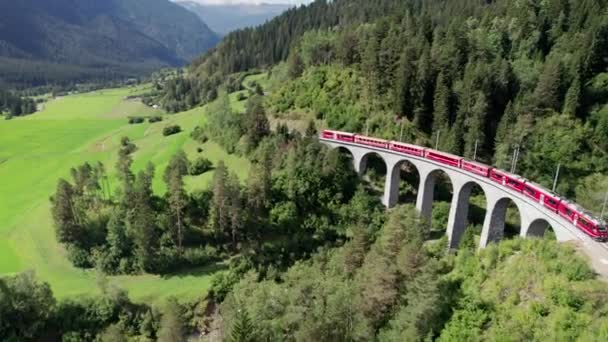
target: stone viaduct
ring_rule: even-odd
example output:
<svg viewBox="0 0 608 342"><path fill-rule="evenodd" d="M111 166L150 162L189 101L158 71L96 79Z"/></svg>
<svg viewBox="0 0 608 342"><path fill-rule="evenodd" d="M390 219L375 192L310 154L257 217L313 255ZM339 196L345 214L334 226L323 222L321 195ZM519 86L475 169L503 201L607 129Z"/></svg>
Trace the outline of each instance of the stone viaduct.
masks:
<svg viewBox="0 0 608 342"><path fill-rule="evenodd" d="M581 240L587 244L593 241L561 217L546 210L543 206L520 193L513 191L494 182L487 178L423 158L401 154L387 150L345 142L341 142L320 138L321 142L332 148L339 148L347 150L353 156L354 170L362 176L366 169L368 158L371 154L376 154L385 162L387 170L386 181L382 203L389 208L397 204L399 188L401 164L408 162L417 169L420 181L417 194L416 207L423 217L430 221L432 209L435 183L442 172L446 175L452 183L453 193L449 216L447 231L450 248L457 248L466 228L469 205L469 198L475 185L479 186L485 195L486 203L486 211L480 243L480 249L501 239L504 232L506 212L508 205L513 201L519 212L521 225L520 232L521 237L542 237L549 224L554 231L558 241Z"/></svg>

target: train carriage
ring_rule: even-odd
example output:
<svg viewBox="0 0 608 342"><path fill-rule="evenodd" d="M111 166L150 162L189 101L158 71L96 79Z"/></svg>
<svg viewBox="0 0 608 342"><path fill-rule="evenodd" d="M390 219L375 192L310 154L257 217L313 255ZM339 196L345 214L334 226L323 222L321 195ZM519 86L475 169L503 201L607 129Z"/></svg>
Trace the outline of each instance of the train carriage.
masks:
<svg viewBox="0 0 608 342"><path fill-rule="evenodd" d="M322 138L335 140L353 143L355 140L355 134L346 132L328 130L324 130L322 133Z"/></svg>
<svg viewBox="0 0 608 342"><path fill-rule="evenodd" d="M415 145L398 142L393 141L389 143L389 149L393 151L405 154L407 154L420 157L424 157L424 154L426 149L422 147Z"/></svg>
<svg viewBox="0 0 608 342"><path fill-rule="evenodd" d="M460 168L461 163L464 158L451 154L430 149L427 149L425 156L427 159L431 160L447 165L454 167Z"/></svg>
<svg viewBox="0 0 608 342"><path fill-rule="evenodd" d="M355 135L354 142L360 144L374 147L379 148L388 149L389 144L387 140L375 138L364 136L359 135Z"/></svg>
<svg viewBox="0 0 608 342"><path fill-rule="evenodd" d="M461 166L462 169L469 172L485 177L489 177L490 172L492 169L492 167L485 164L467 160L463 160Z"/></svg>
<svg viewBox="0 0 608 342"><path fill-rule="evenodd" d="M523 192L525 180L519 176L512 174L502 170L496 169L492 169L490 172L490 179L493 181L501 184L520 193Z"/></svg>
<svg viewBox="0 0 608 342"><path fill-rule="evenodd" d="M524 184L524 186L522 193L526 196L533 199L541 204L553 212L557 213L561 199L558 195L547 189L539 185L529 181Z"/></svg>

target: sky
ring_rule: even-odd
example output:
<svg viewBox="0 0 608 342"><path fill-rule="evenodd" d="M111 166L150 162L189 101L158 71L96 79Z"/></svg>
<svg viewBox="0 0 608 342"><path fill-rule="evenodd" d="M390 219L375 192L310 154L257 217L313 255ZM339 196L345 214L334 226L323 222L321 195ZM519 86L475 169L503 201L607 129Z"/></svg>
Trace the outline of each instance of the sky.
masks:
<svg viewBox="0 0 608 342"><path fill-rule="evenodd" d="M298 5L311 2L314 0L190 0L192 1L205 4L224 4L237 3L256 4L260 3L279 4L285 4Z"/></svg>

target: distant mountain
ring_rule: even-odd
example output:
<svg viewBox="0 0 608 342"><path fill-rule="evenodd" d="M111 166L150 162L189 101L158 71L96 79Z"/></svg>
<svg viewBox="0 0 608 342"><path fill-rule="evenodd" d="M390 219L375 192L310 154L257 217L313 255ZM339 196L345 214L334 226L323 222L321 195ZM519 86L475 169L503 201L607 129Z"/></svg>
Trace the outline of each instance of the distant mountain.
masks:
<svg viewBox="0 0 608 342"><path fill-rule="evenodd" d="M65 80L92 77L108 77L134 75L163 66L179 66L215 45L219 38L212 30L193 13L167 0L25 0L11 1L1 0L0 5L0 80L6 82L43 83L47 80Z"/></svg>
<svg viewBox="0 0 608 342"><path fill-rule="evenodd" d="M257 26L281 14L292 6L287 4L268 4L264 3L256 4L237 3L219 4L203 4L192 1L182 0L178 0L177 3L198 15L203 21L207 23L212 30L222 35L225 35L230 32L241 28Z"/></svg>

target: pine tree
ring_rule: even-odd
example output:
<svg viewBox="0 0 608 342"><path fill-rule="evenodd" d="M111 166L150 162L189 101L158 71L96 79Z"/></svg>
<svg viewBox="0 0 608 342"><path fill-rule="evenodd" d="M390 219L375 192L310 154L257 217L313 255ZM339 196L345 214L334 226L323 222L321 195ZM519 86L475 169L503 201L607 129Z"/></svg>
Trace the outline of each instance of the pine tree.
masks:
<svg viewBox="0 0 608 342"><path fill-rule="evenodd" d="M81 226L79 217L80 215L74 205L74 190L71 184L64 179L60 179L55 193L51 200L52 204L51 212L52 212L56 230L56 234L58 241L65 243L74 243L80 240L83 234L83 230Z"/></svg>
<svg viewBox="0 0 608 342"><path fill-rule="evenodd" d="M407 46L404 50L399 61L397 69L397 73L394 106L395 106L395 110L400 116L404 116L413 121L414 107L413 87L415 83L415 67L414 63L415 59L415 53L414 48Z"/></svg>
<svg viewBox="0 0 608 342"><path fill-rule="evenodd" d="M239 305L240 307L236 312L232 326L230 331L229 342L252 342L256 341L254 331L254 326L244 305Z"/></svg>
<svg viewBox="0 0 608 342"><path fill-rule="evenodd" d="M580 78L581 77L577 76L572 83L566 94L565 101L562 112L565 114L572 116L576 116L580 104L581 94L581 89Z"/></svg>
<svg viewBox="0 0 608 342"><path fill-rule="evenodd" d="M535 105L539 110L550 109L557 111L561 109L560 103L562 84L562 68L561 63L556 57L547 61L540 77L536 88L534 92Z"/></svg>
<svg viewBox="0 0 608 342"><path fill-rule="evenodd" d="M465 144L464 151L465 156L469 158L473 158L476 150L478 156L483 154L485 141L485 119L487 115L488 103L485 94L477 92L475 103L471 110L470 116L466 119L466 133L464 139Z"/></svg>
<svg viewBox="0 0 608 342"><path fill-rule="evenodd" d="M465 121L465 111L459 110L457 114L456 118L449 132L446 151L459 155L463 155L464 143Z"/></svg>
<svg viewBox="0 0 608 342"><path fill-rule="evenodd" d="M433 101L433 92L432 88L433 82L433 73L431 64L430 47L425 45L421 56L417 63L417 69L415 95L414 125L425 132L430 132L432 129L432 122L431 113Z"/></svg>
<svg viewBox="0 0 608 342"><path fill-rule="evenodd" d="M345 255L344 258L344 268L346 273L350 275L354 274L355 271L362 266L365 256L367 249L368 238L364 228L358 226L354 229L353 236L352 240L347 243L344 248Z"/></svg>
<svg viewBox="0 0 608 342"><path fill-rule="evenodd" d="M228 177L228 191L229 201L230 233L232 241L232 246L234 250L237 250L237 244L244 234L244 218L242 198L239 179L235 173L231 172Z"/></svg>
<svg viewBox="0 0 608 342"><path fill-rule="evenodd" d="M246 111L246 133L251 144L250 148L255 148L263 138L269 134L270 130L270 125L266 115L262 100L262 98L258 96L254 96L248 100Z"/></svg>
<svg viewBox="0 0 608 342"><path fill-rule="evenodd" d="M517 116L513 104L509 102L501 119L498 126L494 144L494 162L499 168L507 168L510 158L511 146L517 121Z"/></svg>
<svg viewBox="0 0 608 342"><path fill-rule="evenodd" d="M297 51L292 51L292 52L289 56L287 61L288 67L288 74L291 79L293 79L297 78L301 76L305 68L304 64L300 55Z"/></svg>
<svg viewBox="0 0 608 342"><path fill-rule="evenodd" d="M433 125L433 134L443 133L443 136L440 135L439 149L446 148L447 137L449 136L449 122L450 110L449 103L450 91L444 79L443 73L440 73L437 78L437 83L435 91L434 100Z"/></svg>
<svg viewBox="0 0 608 342"><path fill-rule="evenodd" d="M213 197L210 206L209 218L208 223L209 227L215 234L216 238L221 239L229 227L230 217L230 202L228 182L228 172L223 161L220 161L215 170L212 185L212 189Z"/></svg>
<svg viewBox="0 0 608 342"><path fill-rule="evenodd" d="M135 253L139 267L143 271L155 271L157 265L155 264L157 253L159 247L156 220L156 214L153 207L153 199L152 182L154 175L154 166L150 163L145 170L140 171L137 176L134 184L133 195L133 202L129 204L128 218L129 228L129 232L133 239L136 247Z"/></svg>
<svg viewBox="0 0 608 342"><path fill-rule="evenodd" d="M175 342L186 341L183 323L182 324L183 319L180 306L174 298L168 300L163 312L158 333L158 342Z"/></svg>
<svg viewBox="0 0 608 342"><path fill-rule="evenodd" d="M314 120L310 120L308 123L307 128L305 134L308 137L316 137L318 133L315 122Z"/></svg>
<svg viewBox="0 0 608 342"><path fill-rule="evenodd" d="M177 231L175 235L177 236L177 244L178 250L181 254L182 248L184 234L183 229L183 214L188 202L188 197L184 188L184 184L183 177L188 174L189 166L189 162L186 155L182 149L174 155L165 171L164 180L167 186L167 198L172 216L176 219Z"/></svg>

